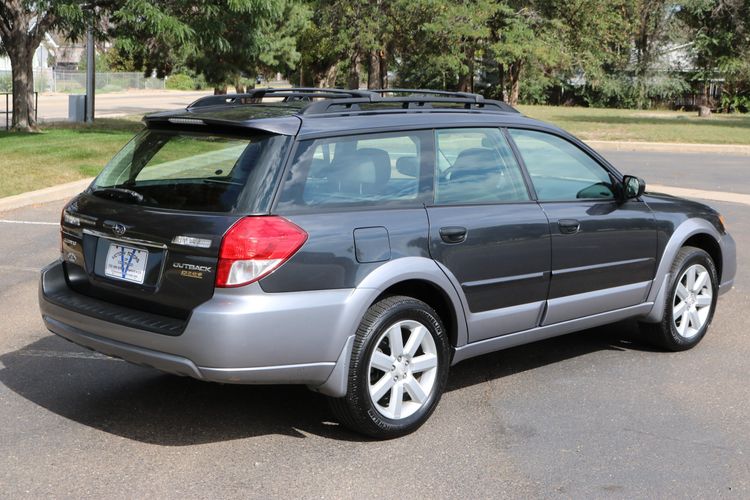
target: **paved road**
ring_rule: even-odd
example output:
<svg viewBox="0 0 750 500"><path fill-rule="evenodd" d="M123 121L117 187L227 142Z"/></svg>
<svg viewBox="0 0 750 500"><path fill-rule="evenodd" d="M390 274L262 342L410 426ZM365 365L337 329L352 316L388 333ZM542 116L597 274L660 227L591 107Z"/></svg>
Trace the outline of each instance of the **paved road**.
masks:
<svg viewBox="0 0 750 500"><path fill-rule="evenodd" d="M200 97L212 94L204 91L194 92L147 90L149 91L132 91L125 93L113 93L97 94L95 106L97 117L106 117L138 114L142 114L153 111L183 108ZM40 120L52 121L57 120L66 120L68 116L68 94L41 94L39 98L39 107L38 116Z"/></svg>
<svg viewBox="0 0 750 500"><path fill-rule="evenodd" d="M750 156L724 154L692 153L671 153L629 152L600 150L600 152L623 173L641 176L649 183L714 191L750 194Z"/></svg>
<svg viewBox="0 0 750 500"><path fill-rule="evenodd" d="M724 213L738 244L740 265L736 289L721 299L711 332L698 348L681 354L659 353L642 340L634 322L624 322L485 356L453 367L448 391L430 421L415 434L389 442L368 442L333 423L322 398L301 388L222 386L176 377L95 355L45 332L36 308L36 269L57 257L60 202L0 215L0 219L45 222L50 224L0 224L0 470L0 495L11 498L62 497L308 497L321 498L550 497L675 497L746 498L750 495L750 368L750 353L745 316L748 305L750 226L745 205L713 203ZM701 178L672 177L663 166L669 163L686 168L703 160L624 154L608 155L619 167L665 184L680 185L695 181L722 185L745 165L732 162L697 174ZM735 188L750 193L747 176L730 181Z"/></svg>

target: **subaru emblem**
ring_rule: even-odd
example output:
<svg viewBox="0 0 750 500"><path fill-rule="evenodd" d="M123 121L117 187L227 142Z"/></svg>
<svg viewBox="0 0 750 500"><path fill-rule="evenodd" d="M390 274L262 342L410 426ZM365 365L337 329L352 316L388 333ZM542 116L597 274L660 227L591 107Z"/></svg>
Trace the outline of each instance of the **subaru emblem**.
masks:
<svg viewBox="0 0 750 500"><path fill-rule="evenodd" d="M124 235L127 229L126 226L120 223L117 223L112 226L112 230L116 235L120 236Z"/></svg>

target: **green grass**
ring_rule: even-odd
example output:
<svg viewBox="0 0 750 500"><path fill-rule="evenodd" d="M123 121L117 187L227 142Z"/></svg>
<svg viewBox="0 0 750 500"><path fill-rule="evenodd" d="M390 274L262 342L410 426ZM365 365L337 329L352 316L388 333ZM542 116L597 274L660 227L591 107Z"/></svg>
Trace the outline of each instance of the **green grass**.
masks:
<svg viewBox="0 0 750 500"><path fill-rule="evenodd" d="M570 107L532 106L520 105L518 110L530 117L552 123L585 140L641 141L652 142L735 144L750 145L750 114L715 114L707 118L698 118L697 112L628 110Z"/></svg>
<svg viewBox="0 0 750 500"><path fill-rule="evenodd" d="M107 162L142 126L138 119L98 119L93 126L65 123L45 124L41 133L17 133L0 131L0 197L7 196L73 181L98 174Z"/></svg>

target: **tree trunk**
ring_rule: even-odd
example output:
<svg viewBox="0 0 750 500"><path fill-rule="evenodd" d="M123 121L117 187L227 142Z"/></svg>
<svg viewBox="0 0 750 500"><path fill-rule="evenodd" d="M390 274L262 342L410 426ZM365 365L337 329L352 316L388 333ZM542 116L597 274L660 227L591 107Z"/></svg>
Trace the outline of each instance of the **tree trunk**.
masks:
<svg viewBox="0 0 750 500"><path fill-rule="evenodd" d="M33 63L34 50L22 41L5 48L11 61L12 73L12 100L13 104L12 129L18 131L37 131L37 125L35 117L34 102Z"/></svg>
<svg viewBox="0 0 750 500"><path fill-rule="evenodd" d="M499 95L497 96L499 100L505 101L505 67L503 63L498 63L498 87Z"/></svg>
<svg viewBox="0 0 750 500"><path fill-rule="evenodd" d="M710 86L708 82L703 82L703 90L701 96L701 103L699 107L699 117L707 117L711 115L711 109L709 96Z"/></svg>
<svg viewBox="0 0 750 500"><path fill-rule="evenodd" d="M358 51L352 55L350 62L350 67L348 79L348 85L349 89L359 89L360 81L360 55Z"/></svg>
<svg viewBox="0 0 750 500"><path fill-rule="evenodd" d="M235 91L237 94L241 94L246 92L246 88L242 83L241 78L238 76L234 78L234 83Z"/></svg>
<svg viewBox="0 0 750 500"><path fill-rule="evenodd" d="M518 103L520 85L520 81L521 61L516 61L510 65L509 70L509 82L510 86L508 100L507 102L512 106L516 106Z"/></svg>
<svg viewBox="0 0 750 500"><path fill-rule="evenodd" d="M380 67L380 88L384 89L388 88L388 66L387 61L388 53L387 49L383 49L380 53L379 61Z"/></svg>
<svg viewBox="0 0 750 500"><path fill-rule="evenodd" d="M214 95L226 95L227 93L227 86L225 85L221 86L215 86L214 89Z"/></svg>
<svg viewBox="0 0 750 500"><path fill-rule="evenodd" d="M380 88L381 84L381 69L380 56L379 51L375 50L371 50L369 54L369 58L368 75L367 85L368 89L375 89Z"/></svg>
<svg viewBox="0 0 750 500"><path fill-rule="evenodd" d="M459 74L458 91L463 92L472 92L473 90L474 57L474 48L470 47L465 54L464 67L465 68L461 74Z"/></svg>
<svg viewBox="0 0 750 500"><path fill-rule="evenodd" d="M319 81L318 87L323 88L330 88L335 87L335 84L338 72L338 62L331 65L325 72L323 78Z"/></svg>

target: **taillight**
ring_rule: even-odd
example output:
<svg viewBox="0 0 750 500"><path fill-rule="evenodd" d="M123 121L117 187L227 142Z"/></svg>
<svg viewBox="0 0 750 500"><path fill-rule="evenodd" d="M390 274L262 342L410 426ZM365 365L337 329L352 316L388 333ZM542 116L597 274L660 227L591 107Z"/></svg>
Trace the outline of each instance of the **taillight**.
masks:
<svg viewBox="0 0 750 500"><path fill-rule="evenodd" d="M216 280L216 287L236 287L254 282L265 276L283 264L303 245L307 238L307 233L286 219L276 216L251 216L241 219L230 228L223 238L220 249Z"/></svg>

